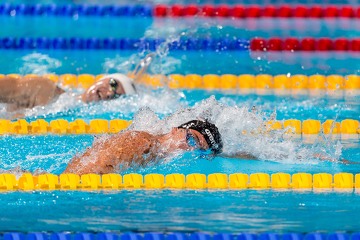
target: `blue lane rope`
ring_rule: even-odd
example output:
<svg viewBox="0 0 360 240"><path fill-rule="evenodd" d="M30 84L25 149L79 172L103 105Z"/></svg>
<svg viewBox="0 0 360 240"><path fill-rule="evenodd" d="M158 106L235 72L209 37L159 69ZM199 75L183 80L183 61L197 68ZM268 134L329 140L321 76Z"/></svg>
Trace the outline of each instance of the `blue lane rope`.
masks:
<svg viewBox="0 0 360 240"><path fill-rule="evenodd" d="M13 16L17 15L32 16L72 16L76 15L83 16L132 16L153 17L153 7L146 5L123 5L119 6L107 5L75 5L69 4L65 5L45 4L37 4L33 5L29 4L11 4L5 3L0 5L0 15L6 15Z"/></svg>
<svg viewBox="0 0 360 240"><path fill-rule="evenodd" d="M180 233L171 233L167 234L150 232L142 234L132 233L116 234L118 233L77 233L73 234L67 233L55 233L49 234L36 232L27 234L14 232L3 233L3 239L6 240L360 240L360 233L354 233L350 234L346 233L331 233L327 234L323 233L309 233L305 234L297 233L286 233L282 234L272 233L260 233L262 234L248 233L233 234L227 233L219 233L211 235L207 233L194 233L190 234Z"/></svg>
<svg viewBox="0 0 360 240"><path fill-rule="evenodd" d="M286 5L268 6L234 5L233 7L224 5L216 5L212 4L202 5L195 5L191 4L187 5L153 5L147 4L143 5L139 4L120 5L99 5L89 4L90 5L73 4L11 4L5 3L0 5L0 15L17 16L78 16L129 16L152 17L166 17L168 16L177 17L202 15L208 17L233 17L237 18L248 17L285 17L289 18L296 17L314 17L316 18L331 17L359 18L359 9L355 6L324 6L326 7L312 6L306 7L299 5L290 6Z"/></svg>
<svg viewBox="0 0 360 240"><path fill-rule="evenodd" d="M76 37L68 38L62 38L60 37L56 38L40 37L36 38L26 37L21 37L17 38L11 37L0 38L0 49L65 49L69 50L74 49L110 49L129 50L144 49L155 50L155 48L166 41L163 39L140 39L118 38L80 38ZM245 39L234 39L220 38L214 39L202 38L204 39L196 38L189 38L183 39L168 44L170 50L215 50L219 51L236 50L249 50L250 41Z"/></svg>

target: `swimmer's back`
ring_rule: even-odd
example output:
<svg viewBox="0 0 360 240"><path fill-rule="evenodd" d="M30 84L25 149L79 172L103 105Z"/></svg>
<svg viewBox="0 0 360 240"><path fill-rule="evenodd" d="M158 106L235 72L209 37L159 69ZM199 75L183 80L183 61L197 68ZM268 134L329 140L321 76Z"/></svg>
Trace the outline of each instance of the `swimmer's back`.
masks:
<svg viewBox="0 0 360 240"><path fill-rule="evenodd" d="M98 139L94 142L93 146L89 148L80 156L75 157L69 164L64 173L71 173L82 174L93 173L102 174L118 172L133 165L144 165L150 161L156 159L157 143L156 137L146 132L134 131L127 131L107 137Z"/></svg>

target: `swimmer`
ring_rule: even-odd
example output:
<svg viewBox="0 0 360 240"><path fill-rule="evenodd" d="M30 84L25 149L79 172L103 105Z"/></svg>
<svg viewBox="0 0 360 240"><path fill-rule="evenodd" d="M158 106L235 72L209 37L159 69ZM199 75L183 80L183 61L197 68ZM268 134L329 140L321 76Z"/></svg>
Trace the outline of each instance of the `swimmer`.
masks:
<svg viewBox="0 0 360 240"><path fill-rule="evenodd" d="M57 99L57 98L66 91L55 84L52 80L42 77L26 77L19 79L11 77L0 78L0 103L6 103L8 111L13 111L24 108L32 108L36 106L43 106L48 104ZM132 78L120 73L106 75L100 79L86 90L83 94L79 96L79 99L85 103L95 102L105 100L109 100L117 98L122 95L129 95L137 93L135 84L143 75L152 61L155 55L152 52L143 59L139 63L132 74L131 73Z"/></svg>
<svg viewBox="0 0 360 240"><path fill-rule="evenodd" d="M213 155L219 155L222 151L223 145L220 133L215 125L207 121L199 120L193 120L172 129L169 133L159 135L155 135L142 131L126 131L113 135L106 139L100 139L95 142L92 147L88 148L82 155L74 157L70 162L64 172L65 173L86 174L91 173L102 174L118 172L134 165L141 166L145 166L149 163L181 151L189 151L200 150Z"/></svg>
<svg viewBox="0 0 360 240"><path fill-rule="evenodd" d="M223 143L221 135L217 127L213 124L207 121L199 120L193 120L174 128L166 134L154 135L144 131L127 131L116 134L104 139L99 139L94 142L93 146L89 148L82 154L73 158L63 173L86 174L92 173L99 174L115 173L126 169L132 166L145 166L150 163L156 163L156 161L162 159L175 153L180 153L183 151L190 151L199 150L206 154L213 156L221 154L222 157L227 157L241 159L257 160L258 158L249 153L243 152L238 153L232 156L227 156L222 153ZM336 162L347 164L354 163L344 159ZM325 158L321 155L319 155L320 160L332 161L332 158Z"/></svg>

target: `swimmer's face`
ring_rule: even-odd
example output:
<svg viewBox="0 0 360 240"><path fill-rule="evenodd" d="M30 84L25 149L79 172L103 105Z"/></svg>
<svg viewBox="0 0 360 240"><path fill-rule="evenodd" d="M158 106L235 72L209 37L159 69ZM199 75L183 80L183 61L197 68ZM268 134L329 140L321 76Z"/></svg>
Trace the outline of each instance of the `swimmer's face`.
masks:
<svg viewBox="0 0 360 240"><path fill-rule="evenodd" d="M209 146L206 141L203 135L197 131L192 129L173 128L171 132L165 135L167 140L164 142L168 151L175 151L180 150L191 151L197 149L201 149L205 150L209 148Z"/></svg>
<svg viewBox="0 0 360 240"><path fill-rule="evenodd" d="M117 79L113 78L106 78L98 81L86 90L82 96L82 100L85 102L91 102L103 100L108 100L116 98L120 96L121 95L125 94L125 92L122 85Z"/></svg>

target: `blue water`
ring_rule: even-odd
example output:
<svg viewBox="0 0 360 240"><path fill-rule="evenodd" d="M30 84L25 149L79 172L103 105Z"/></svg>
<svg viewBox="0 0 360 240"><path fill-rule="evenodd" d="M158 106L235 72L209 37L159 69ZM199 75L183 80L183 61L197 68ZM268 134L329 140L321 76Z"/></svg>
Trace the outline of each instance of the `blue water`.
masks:
<svg viewBox="0 0 360 240"><path fill-rule="evenodd" d="M129 20L129 18L119 17L114 18L110 17L101 18L97 17L81 17L77 19L66 17L61 18L48 16L38 17L34 17L24 16L18 17L0 16L0 22L3 27L3 31L1 31L0 36L5 37L13 36L14 37L45 37L43 36L52 37L95 37L101 38L110 37L116 37L141 38L146 29L151 26L153 19L151 18L142 18L134 17ZM88 26L92 26L91 30Z"/></svg>
<svg viewBox="0 0 360 240"><path fill-rule="evenodd" d="M86 148L92 145L94 137L89 135L58 136L54 135L46 136L33 136L29 137L15 136L2 137L0 141L2 148L0 149L1 169L8 170L19 168L23 170L34 172L37 171L50 172L56 174L61 174L70 160L77 154L84 152ZM323 172L332 173L345 172L358 173L359 166L355 164L351 164L347 165L339 163L333 163L325 161L311 161L307 159L301 163L295 160L284 163L269 161L240 160L231 158L217 157L210 161L199 157L194 153L185 153L184 156L175 157L172 161L156 164L143 168L130 169L121 173L126 173L137 172L145 174L150 173L157 173L166 174L178 172L186 174L198 172L207 174L220 172L230 174L236 172L240 172L249 174L259 172L273 173L280 172L292 173L303 172L316 173ZM336 140L342 142L343 152L342 157L355 162L360 162L360 153L358 150L360 143L358 138L341 139ZM325 144L330 142L320 137L313 137L313 139L292 140L302 143L310 149L315 143L323 148L332 148Z"/></svg>
<svg viewBox="0 0 360 240"><path fill-rule="evenodd" d="M328 119L332 119L340 122L345 119L360 119L360 99L359 95L347 96L339 90L340 94L336 96L328 95L324 92L322 97L312 96L309 93L300 95L287 90L285 97L281 95L277 96L270 92L268 95L259 95L256 90L251 93L232 92L226 91L182 90L175 90L175 93L183 94L184 98L178 100L172 94L172 102L160 102L155 102L151 104L147 103L147 107L156 113L161 119L172 113L181 107L193 106L200 101L213 96L222 103L228 106L246 107L250 109L254 107L263 114L269 118L275 111L277 120L296 119L302 120L311 119L315 119L323 122ZM74 106L67 106L67 104L62 104L61 100L56 102L56 110L47 109L35 111L27 111L24 118L29 122L42 118L49 122L53 120L61 118L70 121L80 118L89 121L92 119L124 119L131 120L136 112L146 105L144 98L140 97L135 99L135 101L143 102L139 104L129 104L128 98L120 98L108 103L96 103L89 105L79 103ZM3 110L0 110L0 117L6 118L7 113ZM152 97L155 101L157 91ZM168 100L166 97L163 101Z"/></svg>
<svg viewBox="0 0 360 240"><path fill-rule="evenodd" d="M140 38L145 36L155 38L166 38L170 35L174 35L174 30L178 33L186 33L188 37L208 37L217 38L221 37L250 39L256 37L263 37L267 38L274 37L325 37L336 38L340 36L346 36L350 38L358 37L360 33L360 27L356 25L357 19L343 19L339 20L335 19L290 19L286 21L277 18L241 19L222 19L200 18L182 19L180 24L176 18L126 17L104 17L102 18L90 16L66 17L42 16L18 16L14 17L6 16L0 16L0 23L3 27L3 31L0 32L0 37L80 37L86 38L91 37L103 38L107 37L122 38ZM176 30L171 27L177 25ZM91 29L86 27L92 25Z"/></svg>
<svg viewBox="0 0 360 240"><path fill-rule="evenodd" d="M327 191L276 191L272 190L256 191L163 191L80 192L45 191L0 193L0 231L122 231L146 231L169 232L173 231L244 232L257 232L274 231L278 232L343 231L359 231L358 214L360 208L358 191L341 192ZM208 19L189 19L183 22L172 19L128 18L102 18L88 17L72 18L0 16L0 37L129 37L133 38L175 36L182 33L187 37L234 37L241 38L264 37L343 37L350 38L359 36L358 20L343 19L339 20L282 20L257 19L240 21ZM339 121L346 118L360 119L360 96L350 96L342 92L337 96L314 97L308 94L301 96L290 93L286 96L251 94L244 94L237 92L206 92L201 90L181 92L152 92L148 100L140 99L132 105L126 97L109 102L90 105L79 104L74 101L55 103L52 109L45 108L24 112L28 122L43 117L46 121L62 118L72 121L79 117L87 121L97 118L111 119L118 118L132 119L136 111L147 104L161 119L183 107L192 106L214 94L219 101L227 106L248 107L256 106L257 110L268 117L276 111L276 119L335 119ZM172 51L151 69L152 73L209 74L288 74L360 74L360 57L358 53L265 53L257 54L233 51L216 52L210 51ZM77 74L84 73L97 74L116 71L129 72L139 59L139 53L147 48L136 51L90 51L28 50L24 51L0 50L0 73L39 73L51 72L58 74L70 73ZM43 171L60 174L74 155L82 152L93 143L94 136L89 135L1 136L0 141L0 169L5 170L21 169L31 171ZM268 161L255 161L217 157L209 161L193 153L187 153L180 157L175 157L172 161L137 169L130 169L125 172L152 173L167 174L177 172L187 174L197 172L206 174L221 172L229 174L239 172L250 174L257 172L273 173L278 172L294 173L299 172L319 173L324 172L334 174L340 172L359 173L359 164L347 165L314 160L280 162ZM360 163L360 139L339 136L329 139L321 135L310 138L287 140L297 142L306 150L332 152L341 142L343 158ZM323 3L358 5L358 1L329 0ZM274 3L274 1L246 0L244 4L263 3ZM196 1L196 3L233 3L237 1ZM44 3L73 3L73 1L40 1ZM0 117L9 117L1 105ZM275 1L278 3L296 3L299 1ZM100 4L111 4L119 1L109 0ZM313 4L318 2L305 0L300 2ZM155 2L173 3L174 1L159 0ZM89 3L100 3L100 1L85 1ZM122 66L130 57L131 62ZM37 1L27 1L27 3L40 3ZM14 0L10 3L24 2Z"/></svg>
<svg viewBox="0 0 360 240"><path fill-rule="evenodd" d="M352 232L360 230L356 220L360 207L358 190L339 191L327 190L301 191L285 190L202 191L138 190L124 191L86 192L58 191L10 192L1 194L0 203L0 231L48 231L52 232L61 231L116 231L125 232L129 231L144 232L148 231L163 232L181 231L188 232L204 231L211 232L260 232L273 231L281 233L286 232L303 232L320 231L324 232L345 231ZM52 172L59 175L73 155L84 150L93 140L93 136L50 136L16 137L1 137L0 142L1 169L20 167L24 170ZM340 172L358 173L358 165L349 165L325 162L295 164L221 158L217 156L213 161L186 156L167 163L134 170L142 174L153 173L167 174L177 172L186 174L198 172L206 174L220 172L230 174L236 172L248 173L265 172L269 174L279 172L295 173L300 172L318 173L325 172L333 174ZM344 147L343 156L354 161L360 162L359 143L358 139L341 140ZM133 168L125 173L134 172Z"/></svg>
<svg viewBox="0 0 360 240"><path fill-rule="evenodd" d="M338 53L334 52L330 53L261 53L252 54L242 51L225 51L221 52L205 51L172 51L164 59L163 64L168 61L167 67L163 67L164 73L169 74L177 73L182 74L265 74L277 75L278 74L303 74L307 75L318 74L328 75L333 74L347 75L348 74L359 74L360 64L360 54L356 53ZM0 50L2 57L0 60L0 72L4 74L16 73L27 74L36 72L32 64L45 66L46 72L61 74L69 73L78 74L87 73L96 74L119 71L126 72L132 69L130 65L122 67L120 65L129 59L130 56L137 55L135 51L125 51L103 50L94 51L74 50L61 51L57 50ZM153 73L160 73L160 71L154 69ZM42 68L38 74L44 74ZM113 62L116 65L108 65ZM219 57L223 60L218 61ZM138 61L140 57L135 58ZM48 60L40 60L44 58Z"/></svg>
<svg viewBox="0 0 360 240"><path fill-rule="evenodd" d="M352 232L359 231L357 219L360 208L359 201L360 195L356 193L326 192L266 191L218 191L214 192L206 191L166 191L129 191L100 193L96 192L47 192L11 193L3 194L0 199L1 221L0 231L96 231L115 231L124 232L129 231L144 232L148 231L163 232L183 231L188 232L204 231L211 232L285 232L295 232L318 231L324 232L347 231Z"/></svg>

